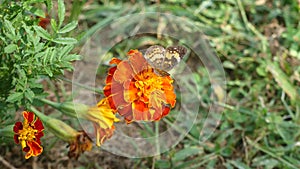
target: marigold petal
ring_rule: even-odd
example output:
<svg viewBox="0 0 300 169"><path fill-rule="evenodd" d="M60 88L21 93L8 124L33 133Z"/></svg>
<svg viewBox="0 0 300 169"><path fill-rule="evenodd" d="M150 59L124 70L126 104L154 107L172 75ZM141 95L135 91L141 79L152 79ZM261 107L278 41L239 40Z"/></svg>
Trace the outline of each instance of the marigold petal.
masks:
<svg viewBox="0 0 300 169"><path fill-rule="evenodd" d="M19 144L20 143L18 137L19 136L15 134L14 136L14 140L16 144Z"/></svg>
<svg viewBox="0 0 300 169"><path fill-rule="evenodd" d="M123 61L119 63L117 69L114 74L114 80L116 80L118 82L122 83L126 81L130 81L132 79L133 75L133 71L128 61Z"/></svg>
<svg viewBox="0 0 300 169"><path fill-rule="evenodd" d="M121 106L122 106L128 103L124 100L124 92L121 92L124 90L122 85L114 81L112 84L111 88L111 92L112 94L110 95L111 99L109 99L110 104ZM111 106L112 108L114 107L112 106ZM108 92L107 93L108 95Z"/></svg>
<svg viewBox="0 0 300 169"><path fill-rule="evenodd" d="M144 121L150 120L151 117L148 106L143 102L138 100L138 101L133 102L132 106L133 112L133 116L134 120L146 120Z"/></svg>
<svg viewBox="0 0 300 169"><path fill-rule="evenodd" d="M176 95L173 91L167 90L165 92L164 90L164 95L165 93L167 103L171 105L171 107L174 107L176 102Z"/></svg>
<svg viewBox="0 0 300 169"><path fill-rule="evenodd" d="M129 124L134 121L133 118L133 116L131 112L130 114L124 117L125 120L127 124Z"/></svg>
<svg viewBox="0 0 300 169"><path fill-rule="evenodd" d="M163 109L162 117L167 116L165 115L169 114L170 110L170 107L165 106Z"/></svg>
<svg viewBox="0 0 300 169"><path fill-rule="evenodd" d="M117 64L117 65L121 62L123 61L117 58L112 58L110 62L108 63L113 64Z"/></svg>
<svg viewBox="0 0 300 169"><path fill-rule="evenodd" d="M42 148L37 142L33 141L29 141L28 140L27 145L30 149L25 156L26 159L30 158L32 156L37 156L41 154L43 150L43 146Z"/></svg>
<svg viewBox="0 0 300 169"><path fill-rule="evenodd" d="M139 89L138 91L138 88L136 88L134 82L131 82L127 85L129 86L125 88L124 93L124 100L127 102L132 102L137 99L139 98L138 93Z"/></svg>
<svg viewBox="0 0 300 169"><path fill-rule="evenodd" d="M132 68L135 74L137 74L141 72L147 68L149 66L147 62L144 57L143 57L141 52L133 52L129 54L129 60Z"/></svg>
<svg viewBox="0 0 300 169"><path fill-rule="evenodd" d="M35 134L35 138L36 136L35 141L39 144L41 144L40 138L44 136L44 133L42 132L38 132L40 133Z"/></svg>
<svg viewBox="0 0 300 169"><path fill-rule="evenodd" d="M34 115L35 117L34 113L25 111L23 113L24 118L29 122L27 123L32 123L34 119Z"/></svg>
<svg viewBox="0 0 300 169"><path fill-rule="evenodd" d="M112 137L113 133L115 129L115 127L113 126L110 128L105 129L101 128L100 128L96 125L94 125L96 132L96 144L97 146L101 146L104 142L106 140Z"/></svg>
<svg viewBox="0 0 300 169"><path fill-rule="evenodd" d="M124 106L119 108L118 111L119 114L124 117L129 116L131 113L132 115L132 104L130 103Z"/></svg>
<svg viewBox="0 0 300 169"><path fill-rule="evenodd" d="M128 52L127 53L128 56L133 55L137 53L138 53L140 52L136 49L132 49Z"/></svg>
<svg viewBox="0 0 300 169"><path fill-rule="evenodd" d="M44 127L41 120L38 118L37 118L34 124L35 129L39 130L37 131L41 131L45 128Z"/></svg>
<svg viewBox="0 0 300 169"><path fill-rule="evenodd" d="M111 85L107 85L103 88L103 92L106 97L110 96L111 94Z"/></svg>
<svg viewBox="0 0 300 169"><path fill-rule="evenodd" d="M161 109L161 108L164 103L168 103L166 101L166 97L163 91L159 90L157 90L153 91L150 95L149 102L149 106L154 108L155 109Z"/></svg>
<svg viewBox="0 0 300 169"><path fill-rule="evenodd" d="M13 131L16 133L20 132L18 131L21 130L23 129L23 124L20 122L16 122L13 128Z"/></svg>
<svg viewBox="0 0 300 169"><path fill-rule="evenodd" d="M117 66L113 67L108 70L108 75L106 79L106 82L105 82L107 85L111 83L112 82L113 76L117 68Z"/></svg>
<svg viewBox="0 0 300 169"><path fill-rule="evenodd" d="M117 109L112 98L112 96L109 96L107 97L110 107L115 110Z"/></svg>
<svg viewBox="0 0 300 169"><path fill-rule="evenodd" d="M151 120L156 121L160 120L161 118L167 115L170 111L170 107L166 106L163 106L162 109L153 109L149 111L151 112L152 110L151 116L152 114Z"/></svg>

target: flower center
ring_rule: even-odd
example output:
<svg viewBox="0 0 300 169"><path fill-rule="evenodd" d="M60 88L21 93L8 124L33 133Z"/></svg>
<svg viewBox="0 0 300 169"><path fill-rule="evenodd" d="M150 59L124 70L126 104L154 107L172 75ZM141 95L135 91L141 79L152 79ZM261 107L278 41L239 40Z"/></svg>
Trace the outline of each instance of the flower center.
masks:
<svg viewBox="0 0 300 169"><path fill-rule="evenodd" d="M24 148L23 146L27 146L22 144L24 144L24 141L30 141L35 140L36 136L35 138L35 134L39 131L35 129L28 124L26 124L24 125L22 130L19 130L19 136L18 138L21 142L23 149Z"/></svg>
<svg viewBox="0 0 300 169"><path fill-rule="evenodd" d="M162 86L161 87L162 81L159 76L158 76L152 72L146 71L145 73L144 71L137 75L136 80L134 85L138 90L137 94L139 97L144 96L148 98L149 98L151 93L156 90L161 90Z"/></svg>

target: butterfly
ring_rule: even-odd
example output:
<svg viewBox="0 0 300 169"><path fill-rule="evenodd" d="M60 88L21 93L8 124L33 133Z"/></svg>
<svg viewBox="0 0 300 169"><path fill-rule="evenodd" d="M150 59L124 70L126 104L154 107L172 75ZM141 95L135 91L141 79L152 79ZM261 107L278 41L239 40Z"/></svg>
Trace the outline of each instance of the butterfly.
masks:
<svg viewBox="0 0 300 169"><path fill-rule="evenodd" d="M167 72L169 71L177 65L185 55L187 51L187 49L185 47L181 46L171 46L166 48L166 50L164 47L157 45L155 45L150 47L145 51L144 57L147 61L154 69L156 73L162 76L166 76L171 75Z"/></svg>

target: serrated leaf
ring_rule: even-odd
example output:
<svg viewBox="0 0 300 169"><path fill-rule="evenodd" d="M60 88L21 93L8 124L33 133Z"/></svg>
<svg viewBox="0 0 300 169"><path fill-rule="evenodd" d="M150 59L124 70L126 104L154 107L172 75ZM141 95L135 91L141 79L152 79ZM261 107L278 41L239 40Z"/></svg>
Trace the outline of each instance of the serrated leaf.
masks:
<svg viewBox="0 0 300 169"><path fill-rule="evenodd" d="M38 35L39 36L47 40L50 40L51 39L51 35L45 30L41 27L39 26L34 26L34 28L36 32Z"/></svg>
<svg viewBox="0 0 300 169"><path fill-rule="evenodd" d="M56 54L56 50L52 50L52 52L50 58L50 63L53 63L54 61L55 56L58 56Z"/></svg>
<svg viewBox="0 0 300 169"><path fill-rule="evenodd" d="M204 150L198 147L187 147L175 153L172 159L175 163L175 161L180 161L185 159L191 156L202 153L203 151Z"/></svg>
<svg viewBox="0 0 300 169"><path fill-rule="evenodd" d="M46 13L42 10L34 7L32 7L28 10L37 16L44 18L46 17L45 14Z"/></svg>
<svg viewBox="0 0 300 169"><path fill-rule="evenodd" d="M49 76L50 77L54 76L53 75L53 74L49 67L44 67L44 69Z"/></svg>
<svg viewBox="0 0 300 169"><path fill-rule="evenodd" d="M57 50L61 51L59 53L59 60L61 60L61 58L62 58L70 53L71 51L74 47L74 45L68 45L66 46Z"/></svg>
<svg viewBox="0 0 300 169"><path fill-rule="evenodd" d="M35 95L33 91L29 88L27 88L25 92L25 97L32 103L33 100Z"/></svg>
<svg viewBox="0 0 300 169"><path fill-rule="evenodd" d="M43 58L43 65L46 65L48 60L49 53L51 48L47 48L42 58Z"/></svg>
<svg viewBox="0 0 300 169"><path fill-rule="evenodd" d="M75 54L70 54L72 55L67 55L67 56L63 58L63 60L68 61L80 60L82 57L81 55Z"/></svg>
<svg viewBox="0 0 300 169"><path fill-rule="evenodd" d="M64 20L65 14L65 9L64 0L58 0L58 14L59 26L58 27L60 28Z"/></svg>
<svg viewBox="0 0 300 169"><path fill-rule="evenodd" d="M14 52L18 47L16 44L11 44L9 45L4 48L4 52L9 54L10 53Z"/></svg>
<svg viewBox="0 0 300 169"><path fill-rule="evenodd" d="M50 12L53 7L53 3L52 0L46 0L46 4L48 12L49 10Z"/></svg>
<svg viewBox="0 0 300 169"><path fill-rule="evenodd" d="M60 33L62 33L60 34L70 32L72 30L76 28L78 23L76 22L78 21L72 21L72 22L66 25L61 29L57 32Z"/></svg>
<svg viewBox="0 0 300 169"><path fill-rule="evenodd" d="M58 28L57 29L57 24L55 19L51 19L51 21L50 21L52 29L56 32L57 32Z"/></svg>
<svg viewBox="0 0 300 169"><path fill-rule="evenodd" d="M57 43L61 44L73 44L77 43L77 40L73 38L66 37L64 38L57 38L52 41Z"/></svg>
<svg viewBox="0 0 300 169"><path fill-rule="evenodd" d="M12 103L22 99L23 95L23 93L19 92L15 92L17 93L14 93L8 96L10 97L7 98L7 102L11 102Z"/></svg>
<svg viewBox="0 0 300 169"><path fill-rule="evenodd" d="M9 33L13 35L13 36L17 35L15 33L15 28L13 27L11 22L7 20L4 20L4 25L7 30L8 28Z"/></svg>

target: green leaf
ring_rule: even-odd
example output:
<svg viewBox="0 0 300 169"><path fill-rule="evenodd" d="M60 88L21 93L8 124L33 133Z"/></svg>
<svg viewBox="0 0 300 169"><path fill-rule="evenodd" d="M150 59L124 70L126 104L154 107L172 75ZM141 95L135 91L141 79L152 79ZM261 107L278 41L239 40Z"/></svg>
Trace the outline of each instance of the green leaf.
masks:
<svg viewBox="0 0 300 169"><path fill-rule="evenodd" d="M64 57L69 54L74 47L74 45L68 45L62 48L57 49L59 50L59 60L60 60Z"/></svg>
<svg viewBox="0 0 300 169"><path fill-rule="evenodd" d="M239 169L250 169L250 167L249 167L244 163L240 161L227 160L232 164L232 165Z"/></svg>
<svg viewBox="0 0 300 169"><path fill-rule="evenodd" d="M15 28L13 27L11 22L7 20L4 20L4 25L7 30L8 28L9 34L10 32L13 36L17 35L15 33Z"/></svg>
<svg viewBox="0 0 300 169"><path fill-rule="evenodd" d="M52 29L56 32L57 32L58 28L57 29L57 24L55 19L51 19L51 21L50 21Z"/></svg>
<svg viewBox="0 0 300 169"><path fill-rule="evenodd" d="M68 37L64 38L57 38L52 41L60 44L73 44L77 43L77 40L73 38L69 38Z"/></svg>
<svg viewBox="0 0 300 169"><path fill-rule="evenodd" d="M18 47L16 44L11 44L9 45L4 48L4 52L7 53L11 53L15 51Z"/></svg>
<svg viewBox="0 0 300 169"><path fill-rule="evenodd" d="M198 147L187 147L175 153L172 159L174 161L180 161L185 159L191 156L202 153L203 151L203 149Z"/></svg>
<svg viewBox="0 0 300 169"><path fill-rule="evenodd" d="M68 61L80 60L82 57L81 55L73 54L69 55L67 55L67 56L63 58L63 60Z"/></svg>
<svg viewBox="0 0 300 169"><path fill-rule="evenodd" d="M51 35L45 30L41 27L39 26L34 26L34 28L38 35L39 36L47 40L50 40L51 39Z"/></svg>
<svg viewBox="0 0 300 169"><path fill-rule="evenodd" d="M43 56L43 65L46 65L48 60L50 49L51 51L51 48L47 48Z"/></svg>
<svg viewBox="0 0 300 169"><path fill-rule="evenodd" d="M50 77L54 76L53 75L53 74L49 67L44 67L44 69L49 76Z"/></svg>
<svg viewBox="0 0 300 169"><path fill-rule="evenodd" d="M68 24L58 31L58 33L62 33L60 34L70 32L72 30L76 28L78 23L76 22L78 21L72 21L72 22Z"/></svg>
<svg viewBox="0 0 300 169"><path fill-rule="evenodd" d="M235 69L235 65L231 62L227 60L223 62L223 64L224 68L233 69Z"/></svg>
<svg viewBox="0 0 300 169"><path fill-rule="evenodd" d="M46 13L42 10L35 7L32 7L28 10L37 16L44 18L46 17L45 14Z"/></svg>
<svg viewBox="0 0 300 169"><path fill-rule="evenodd" d="M299 97L296 89L290 81L286 74L280 69L280 67L271 62L269 62L267 67L268 71L272 74L275 80L278 84L283 90L291 99L293 101L294 101Z"/></svg>
<svg viewBox="0 0 300 169"><path fill-rule="evenodd" d="M155 163L155 168L163 169L167 169L171 168L171 165L169 161L165 160L157 160Z"/></svg>
<svg viewBox="0 0 300 169"><path fill-rule="evenodd" d="M17 92L12 94L7 98L7 102L11 102L12 103L22 99L23 95L23 93L21 92Z"/></svg>
<svg viewBox="0 0 300 169"><path fill-rule="evenodd" d="M25 92L25 97L32 103L33 100L35 95L33 91L29 88L27 88Z"/></svg>
<svg viewBox="0 0 300 169"><path fill-rule="evenodd" d="M52 0L46 0L46 4L48 12L49 10L50 12L53 7L53 3Z"/></svg>
<svg viewBox="0 0 300 169"><path fill-rule="evenodd" d="M58 14L59 26L58 27L60 28L64 20L65 14L65 9L64 0L58 0Z"/></svg>

